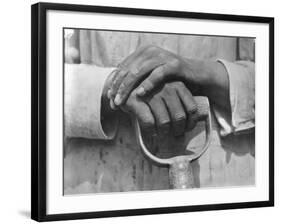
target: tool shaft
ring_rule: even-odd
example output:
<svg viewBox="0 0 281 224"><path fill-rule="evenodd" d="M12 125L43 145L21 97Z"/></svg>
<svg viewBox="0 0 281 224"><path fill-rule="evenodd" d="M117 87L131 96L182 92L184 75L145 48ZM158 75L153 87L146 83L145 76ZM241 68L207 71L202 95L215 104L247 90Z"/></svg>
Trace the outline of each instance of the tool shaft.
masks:
<svg viewBox="0 0 281 224"><path fill-rule="evenodd" d="M176 161L172 163L169 168L169 176L170 184L173 189L181 189L194 188L194 180L192 167L190 161L186 158L182 157L178 160L174 160Z"/></svg>

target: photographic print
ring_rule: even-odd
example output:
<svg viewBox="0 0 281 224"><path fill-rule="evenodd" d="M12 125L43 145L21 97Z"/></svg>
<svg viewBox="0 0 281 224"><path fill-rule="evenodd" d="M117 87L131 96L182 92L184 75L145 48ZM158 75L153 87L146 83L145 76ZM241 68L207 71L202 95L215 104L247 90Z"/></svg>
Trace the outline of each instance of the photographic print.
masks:
<svg viewBox="0 0 281 224"><path fill-rule="evenodd" d="M32 58L31 93L32 99L31 215L33 220L46 221L154 214L274 206L274 94L274 18L233 15L95 6L46 3L39 3L32 6Z"/></svg>
<svg viewBox="0 0 281 224"><path fill-rule="evenodd" d="M193 34L172 34L79 29L64 28L64 55L65 59L64 82L64 122L65 137L64 152L64 194L78 194L116 192L160 190L174 189L169 180L169 168L158 166L144 156L137 140L137 134L134 130L134 116L140 122L143 135L148 135L144 142L153 155L160 158L167 158L183 156L188 158L197 154L205 144L205 122L197 122L198 106L196 100L198 95L209 98L211 118L211 142L201 157L190 162L191 184L187 183L186 188L227 187L250 185L255 185L255 38L214 36L205 36ZM120 106L111 107L107 92L114 87L112 83L119 82L116 88L121 89L130 79L134 82L128 93L127 100ZM134 91L152 76L163 69L167 70L168 81L160 80L147 96L137 96ZM178 77L180 72L186 72L186 80ZM189 81L189 76L198 77L198 81ZM219 77L216 84L211 79ZM203 80L202 76L211 76ZM174 175L179 175L177 170Z"/></svg>

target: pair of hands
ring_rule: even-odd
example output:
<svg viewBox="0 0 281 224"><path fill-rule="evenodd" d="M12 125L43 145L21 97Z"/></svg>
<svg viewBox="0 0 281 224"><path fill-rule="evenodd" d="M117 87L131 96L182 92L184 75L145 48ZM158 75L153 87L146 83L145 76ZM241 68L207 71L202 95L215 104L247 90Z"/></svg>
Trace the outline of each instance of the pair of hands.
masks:
<svg viewBox="0 0 281 224"><path fill-rule="evenodd" d="M197 119L197 105L190 91L182 81L189 81L190 84L195 77L192 71L184 60L180 57L172 53L158 47L152 46L148 46L137 50L129 56L122 62L112 78L110 87L106 95L110 101L110 105L112 109L119 107L124 111L131 113L136 116L142 129L148 133L163 135L167 134L171 131L176 136L182 135L186 130L191 129L195 126ZM171 82L173 80L183 80Z"/></svg>

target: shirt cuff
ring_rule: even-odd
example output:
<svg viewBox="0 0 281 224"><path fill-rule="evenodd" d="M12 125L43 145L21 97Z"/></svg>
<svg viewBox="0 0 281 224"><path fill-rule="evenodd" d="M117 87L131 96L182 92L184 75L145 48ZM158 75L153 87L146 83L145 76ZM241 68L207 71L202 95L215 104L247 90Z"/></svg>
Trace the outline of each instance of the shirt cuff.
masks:
<svg viewBox="0 0 281 224"><path fill-rule="evenodd" d="M229 95L230 99L231 114L229 115L224 111L214 106L213 110L218 122L221 126L221 130L220 134L223 136L233 133L234 134L239 134L251 131L255 126L255 63L248 61L238 61L234 63L219 59L218 61L224 66L228 74L229 80Z"/></svg>
<svg viewBox="0 0 281 224"><path fill-rule="evenodd" d="M108 140L114 138L117 130L118 123L118 119L109 119L110 124L110 128L104 128L101 122L101 103L104 86L108 77L115 68L103 68L92 65L80 64L65 64L64 87L64 111L65 135L68 137L78 137L94 139L101 139Z"/></svg>

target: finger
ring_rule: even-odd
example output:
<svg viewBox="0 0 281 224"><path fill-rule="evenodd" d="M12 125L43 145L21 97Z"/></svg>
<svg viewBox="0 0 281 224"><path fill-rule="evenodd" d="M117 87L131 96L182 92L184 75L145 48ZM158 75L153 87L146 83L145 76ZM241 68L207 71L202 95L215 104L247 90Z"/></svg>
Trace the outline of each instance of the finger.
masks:
<svg viewBox="0 0 281 224"><path fill-rule="evenodd" d="M152 134L153 135L156 133L155 128L155 120L153 116L152 112L149 107L145 102L132 98L133 99L129 99L125 105L121 107L124 110L131 113L134 116L136 116L139 122L141 129L148 134Z"/></svg>
<svg viewBox="0 0 281 224"><path fill-rule="evenodd" d="M184 134L186 123L186 114L183 106L180 99L174 89L167 94L166 93L164 99L170 115L172 121L172 125L173 133L175 136L179 136Z"/></svg>
<svg viewBox="0 0 281 224"><path fill-rule="evenodd" d="M170 125L171 121L169 115L169 113L164 102L161 97L154 96L148 102L155 119L156 123L156 127L158 134L162 136L169 133L170 129Z"/></svg>
<svg viewBox="0 0 281 224"><path fill-rule="evenodd" d="M163 64L158 58L154 59L147 57L148 58L144 59L143 58L136 62L130 70L129 74L125 77L124 77L121 85L120 85L116 96L114 102L116 105L120 105L125 102L131 92L139 83L141 81L148 76L150 72L151 72L155 69Z"/></svg>
<svg viewBox="0 0 281 224"><path fill-rule="evenodd" d="M177 93L179 96L181 100L187 115L186 128L188 130L192 130L195 126L197 122L198 118L197 110L197 106L195 101L191 93L186 87L183 83L182 86L183 87L177 88Z"/></svg>
<svg viewBox="0 0 281 224"><path fill-rule="evenodd" d="M113 79L112 80L111 86L109 90L110 100L111 98L114 102L114 98L119 87L123 80L128 74L128 70L124 69L120 70L121 69L118 69L115 74Z"/></svg>
<svg viewBox="0 0 281 224"><path fill-rule="evenodd" d="M143 63L141 62L151 57L151 55L150 51L146 52L147 47L141 47L134 52L126 58L123 62L118 65L118 68L115 73L112 79L112 83L111 87L108 92L108 96L112 99L114 100L116 96L117 90L119 89L120 85L124 79L127 75L129 71L133 74L139 73L138 72L138 65Z"/></svg>
<svg viewBox="0 0 281 224"><path fill-rule="evenodd" d="M114 81L115 80L120 69L114 69L109 75L108 80L109 78L109 85L107 93L107 98L110 99L111 99L111 91L112 93L111 89Z"/></svg>
<svg viewBox="0 0 281 224"><path fill-rule="evenodd" d="M114 74L112 80L111 88L108 91L108 97L112 99L114 99L116 94L116 92L120 85L120 80L121 82L126 74L127 74L128 70L127 68L135 61L136 61L139 56L144 50L145 48L143 47L141 48L140 48L135 51L127 57L119 64L117 69L116 69Z"/></svg>
<svg viewBox="0 0 281 224"><path fill-rule="evenodd" d="M144 47L140 47L137 49L119 64L118 67L122 69L122 68L126 68L127 67L133 63L147 48L147 46L142 46Z"/></svg>
<svg viewBox="0 0 281 224"><path fill-rule="evenodd" d="M114 103L112 99L110 99L109 102L110 102L110 106L112 110L117 110L117 108Z"/></svg>
<svg viewBox="0 0 281 224"><path fill-rule="evenodd" d="M148 94L158 86L162 84L165 81L170 78L170 77L173 73L173 72L172 68L170 68L165 64L154 69L150 75L140 84L136 91L137 95L142 96L146 95Z"/></svg>

